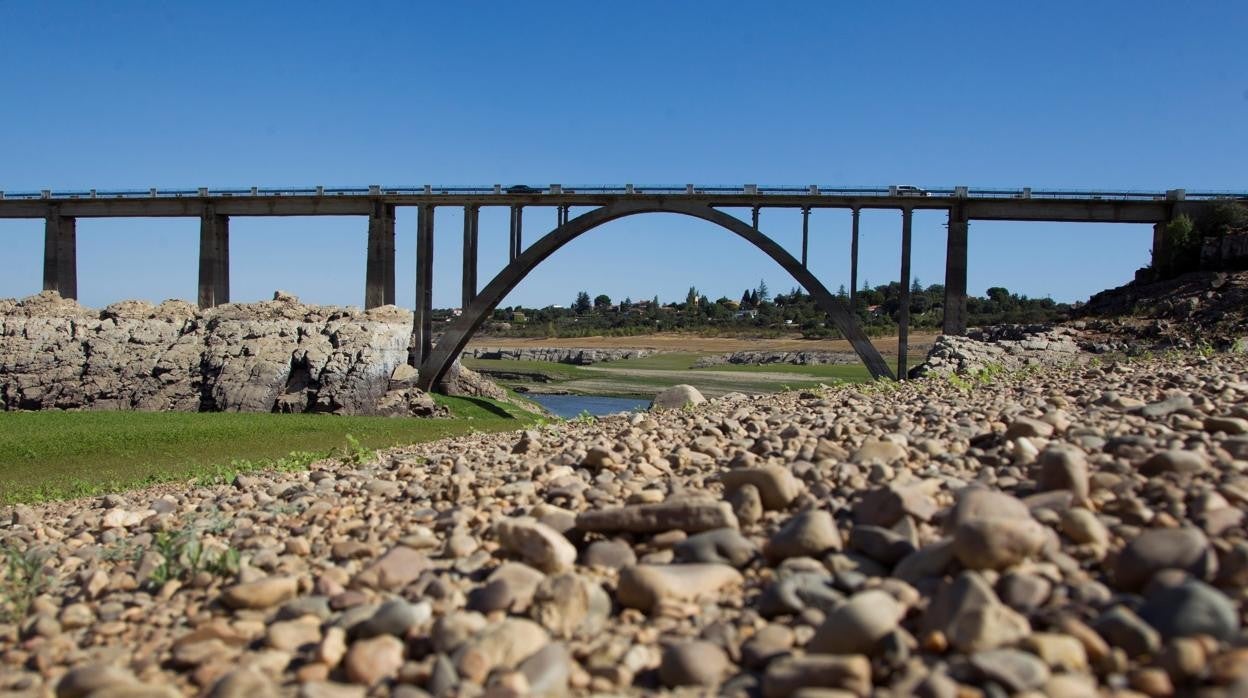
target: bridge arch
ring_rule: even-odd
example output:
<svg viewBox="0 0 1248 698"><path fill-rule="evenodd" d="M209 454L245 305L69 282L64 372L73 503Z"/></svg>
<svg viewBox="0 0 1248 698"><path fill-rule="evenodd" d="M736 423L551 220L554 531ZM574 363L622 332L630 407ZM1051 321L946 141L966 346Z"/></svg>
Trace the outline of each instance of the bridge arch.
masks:
<svg viewBox="0 0 1248 698"><path fill-rule="evenodd" d="M419 367L418 388L429 391L439 384L476 331L508 293L549 256L579 236L608 222L643 213L676 213L708 221L735 233L762 251L781 266L808 292L846 338L874 377L893 377L892 371L854 318L849 308L779 244L752 226L707 204L661 199L645 201L622 200L594 209L559 226L527 248L505 267L481 290L443 334Z"/></svg>

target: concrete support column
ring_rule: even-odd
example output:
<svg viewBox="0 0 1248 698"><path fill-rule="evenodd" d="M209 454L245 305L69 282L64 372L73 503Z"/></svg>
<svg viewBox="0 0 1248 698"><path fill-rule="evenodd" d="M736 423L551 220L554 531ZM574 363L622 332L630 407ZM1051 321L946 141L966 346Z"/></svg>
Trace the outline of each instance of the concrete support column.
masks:
<svg viewBox="0 0 1248 698"><path fill-rule="evenodd" d="M76 218L63 216L54 211L45 220L45 241L43 283L43 290L57 291L62 298L77 299L76 260Z"/></svg>
<svg viewBox="0 0 1248 698"><path fill-rule="evenodd" d="M461 308L467 308L471 302L475 299L477 291L479 206L466 206L464 210L463 270L462 275L462 297Z"/></svg>
<svg viewBox="0 0 1248 698"><path fill-rule="evenodd" d="M811 209L803 206L802 211L803 222L802 220L802 234L801 263L803 268L807 268L808 264L808 249L809 227L809 221Z"/></svg>
<svg viewBox="0 0 1248 698"><path fill-rule="evenodd" d="M416 291L412 347L408 362L414 366L420 366L431 353L433 344L432 333L432 294L434 242L434 206L422 203L418 208L416 278Z"/></svg>
<svg viewBox="0 0 1248 698"><path fill-rule="evenodd" d="M965 211L959 206L950 209L948 225L946 263L943 333L947 335L956 335L961 336L966 334L968 313L967 307L968 227Z"/></svg>
<svg viewBox="0 0 1248 698"><path fill-rule="evenodd" d="M215 213L211 206L207 206L201 216L199 264L198 303L200 308L209 308L229 302L229 217Z"/></svg>
<svg viewBox="0 0 1248 698"><path fill-rule="evenodd" d="M561 226L567 223L569 216L569 211L570 207L566 205L561 205L557 207L557 226Z"/></svg>
<svg viewBox="0 0 1248 698"><path fill-rule="evenodd" d="M852 208L851 263L850 305L852 309L856 301L858 290L858 274L859 240L860 208Z"/></svg>
<svg viewBox="0 0 1248 698"><path fill-rule="evenodd" d="M760 207L756 206L752 208L752 227L758 230L759 228L760 211Z"/></svg>
<svg viewBox="0 0 1248 698"><path fill-rule="evenodd" d="M1159 269L1162 264L1162 260L1166 258L1168 252L1167 245L1168 241L1166 233L1168 222L1159 222L1154 224L1153 229L1153 242L1150 260L1150 264L1153 269Z"/></svg>
<svg viewBox="0 0 1248 698"><path fill-rule="evenodd" d="M910 306L910 291L912 224L912 209L906 207L903 211L900 282L900 306L899 310L897 380L906 380L907 376L908 350L908 337Z"/></svg>
<svg viewBox="0 0 1248 698"><path fill-rule="evenodd" d="M522 235L523 221L522 217L523 207L516 205L511 208L510 244L509 261L514 261L522 252Z"/></svg>
<svg viewBox="0 0 1248 698"><path fill-rule="evenodd" d="M369 217L366 271L365 309L395 303L395 206L378 201L374 205Z"/></svg>

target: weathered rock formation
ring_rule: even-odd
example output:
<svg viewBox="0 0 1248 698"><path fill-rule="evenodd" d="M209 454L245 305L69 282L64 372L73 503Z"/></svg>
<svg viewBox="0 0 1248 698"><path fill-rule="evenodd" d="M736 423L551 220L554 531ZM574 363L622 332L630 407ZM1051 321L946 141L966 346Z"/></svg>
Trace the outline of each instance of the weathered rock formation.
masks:
<svg viewBox="0 0 1248 698"><path fill-rule="evenodd" d="M588 365L593 363L643 358L657 352L647 349L600 349L578 348L499 348L469 347L464 350L463 356L484 359L495 359L525 361L540 361L578 365Z"/></svg>
<svg viewBox="0 0 1248 698"><path fill-rule="evenodd" d="M411 370L406 367L412 313L392 305L363 311L354 308L303 305L293 296L279 292L272 301L248 304L226 304L203 312L183 301L167 301L157 306L139 301L124 301L95 312L48 291L22 300L0 300L0 409L129 409L165 411L325 412L343 414L436 414L437 408L428 396L409 386Z"/></svg>
<svg viewBox="0 0 1248 698"><path fill-rule="evenodd" d="M925 362L911 370L911 376L962 374L974 374L992 367L1013 370L1034 364L1053 365L1070 364L1083 355L1079 330L1069 327L1055 327L1043 325L1001 325L971 329L965 337L946 335L938 337Z"/></svg>

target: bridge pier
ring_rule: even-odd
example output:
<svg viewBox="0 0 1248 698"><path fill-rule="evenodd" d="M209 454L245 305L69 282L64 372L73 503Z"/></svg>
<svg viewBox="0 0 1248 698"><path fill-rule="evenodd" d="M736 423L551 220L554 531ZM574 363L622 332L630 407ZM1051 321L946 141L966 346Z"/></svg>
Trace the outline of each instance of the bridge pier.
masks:
<svg viewBox="0 0 1248 698"><path fill-rule="evenodd" d="M898 324L898 344L897 377L898 381L907 379L908 347L908 336L911 295L910 290L911 258L912 226L912 209L908 207L903 209L900 282L900 302Z"/></svg>
<svg viewBox="0 0 1248 698"><path fill-rule="evenodd" d="M803 222L802 220L802 234L801 263L803 268L808 268L808 249L809 227L809 221L811 209L803 206L802 211Z"/></svg>
<svg viewBox="0 0 1248 698"><path fill-rule="evenodd" d="M752 227L757 230L759 229L760 217L760 207L755 205L752 209Z"/></svg>
<svg viewBox="0 0 1248 698"><path fill-rule="evenodd" d="M461 310L468 307L477 294L478 250L479 228L479 206L471 205L464 208L463 268L462 275L462 295Z"/></svg>
<svg viewBox="0 0 1248 698"><path fill-rule="evenodd" d="M557 209L557 226L562 226L568 222L570 211L570 206L566 205L560 205Z"/></svg>
<svg viewBox="0 0 1248 698"><path fill-rule="evenodd" d="M855 304L858 291L858 274L859 240L860 209L856 207L852 209L852 224L851 253L850 258L851 262L850 307L852 311L855 307Z"/></svg>
<svg viewBox="0 0 1248 698"><path fill-rule="evenodd" d="M374 202L373 209L369 216L366 271L365 309L395 303L395 206L379 202Z"/></svg>
<svg viewBox="0 0 1248 698"><path fill-rule="evenodd" d="M76 218L63 216L54 210L45 220L45 240L43 282L43 290L57 291L62 298L77 299L76 260Z"/></svg>
<svg viewBox="0 0 1248 698"><path fill-rule="evenodd" d="M422 204L418 206L416 280L416 291L412 347L409 353L409 364L414 367L419 367L430 354L433 346L432 333L432 307L434 207L428 204Z"/></svg>
<svg viewBox="0 0 1248 698"><path fill-rule="evenodd" d="M201 310L229 302L230 295L229 284L229 217L217 214L211 206L207 206L201 216L199 263L198 304Z"/></svg>
<svg viewBox="0 0 1248 698"><path fill-rule="evenodd" d="M968 233L968 223L964 209L959 206L950 209L949 216L947 239L944 315L942 330L944 334L961 336L966 334L968 318L967 303Z"/></svg>
<svg viewBox="0 0 1248 698"><path fill-rule="evenodd" d="M511 207L510 242L509 262L515 260L522 252L522 244L523 206L516 205Z"/></svg>

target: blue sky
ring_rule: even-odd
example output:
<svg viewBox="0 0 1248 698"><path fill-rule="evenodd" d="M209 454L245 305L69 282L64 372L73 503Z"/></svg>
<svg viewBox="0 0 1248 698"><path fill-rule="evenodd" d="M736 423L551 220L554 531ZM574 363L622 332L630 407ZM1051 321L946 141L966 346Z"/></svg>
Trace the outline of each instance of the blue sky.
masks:
<svg viewBox="0 0 1248 698"><path fill-rule="evenodd" d="M1242 47L1248 4L1233 2L968 3L664 2L253 3L85 2L35 3L0 0L0 62L6 66L0 122L0 189L463 183L890 184L1165 189L1248 189L1248 54ZM734 298L763 278L774 292L795 286L785 273L748 244L704 222L643 215L609 224L564 248L513 292L503 304L569 304L577 292L682 300L688 287ZM1152 230L1146 226L971 223L969 285L976 294L995 284L1027 295L1074 301L1127 280L1148 258ZM366 220L347 218L233 219L233 299L261 300L280 287L313 302L362 304ZM82 302L97 307L124 298L195 298L198 220L79 220L79 291ZM0 297L26 296L41 288L42 221L0 221ZM832 211L812 215L811 268L831 289L848 282L849 213ZM881 283L898 278L899 214L864 213L860 279ZM435 306L459 305L461 216L449 208L438 212ZM923 283L941 282L944 265L944 216L921 213L915 221L914 273ZM501 209L482 215L481 283L504 264L508 215ZM414 297L415 211L399 211L398 301L410 307ZM795 212L764 212L761 228L798 254L801 217ZM553 226L554 213L527 210L527 241Z"/></svg>

